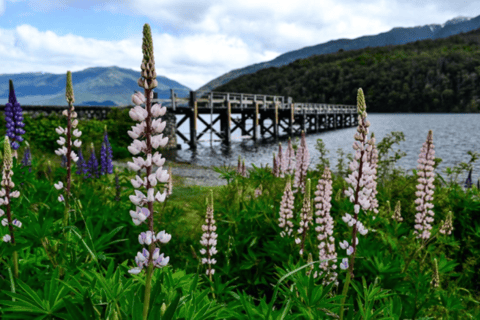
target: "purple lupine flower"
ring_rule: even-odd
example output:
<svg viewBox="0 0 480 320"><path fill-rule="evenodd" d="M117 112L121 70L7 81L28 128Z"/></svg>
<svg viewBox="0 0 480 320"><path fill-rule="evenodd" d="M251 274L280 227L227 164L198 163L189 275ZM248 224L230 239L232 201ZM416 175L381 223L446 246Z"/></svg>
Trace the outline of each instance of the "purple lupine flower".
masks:
<svg viewBox="0 0 480 320"><path fill-rule="evenodd" d="M368 151L371 145L372 140L367 142L368 128L371 124L367 119L366 105L363 90L359 88L357 98L357 107L359 123L355 137L355 141L352 148L356 151L355 156L349 167L352 172L345 180L352 186L345 190L345 195L349 196L351 201L354 205L354 217L347 213L341 219L351 227L353 226L352 237L352 246L349 246L348 242L344 241L340 248L347 250L347 255L351 255L350 271L351 278L353 279L354 275L353 273L356 249L358 242L357 232L365 236L368 231L358 219L358 215L361 207L365 211L372 210L372 204L369 199L369 196L373 190L374 171L371 164L367 161Z"/></svg>
<svg viewBox="0 0 480 320"><path fill-rule="evenodd" d="M206 275L212 276L216 269L212 269L212 265L216 264L216 259L212 258L213 255L217 253L216 244L217 246L217 238L218 236L215 232L217 228L215 225L214 215L213 198L213 192L211 189L210 194L210 202L207 206L206 219L206 224L202 226L202 231L204 231L200 244L207 249L201 249L200 252L202 255L207 254L207 258L202 258L202 264L208 264L208 268L206 271ZM208 203L208 197L207 200Z"/></svg>
<svg viewBox="0 0 480 320"><path fill-rule="evenodd" d="M467 189L472 187L472 169L470 169L468 176L466 180L464 188L465 187Z"/></svg>
<svg viewBox="0 0 480 320"><path fill-rule="evenodd" d="M83 175L87 174L88 170L87 168L87 164L85 161L81 148L78 148L78 159L76 163L77 167L77 171L75 173L78 175Z"/></svg>
<svg viewBox="0 0 480 320"><path fill-rule="evenodd" d="M331 173L328 167L325 167L322 179L319 180L314 200L316 210L315 214L317 217L315 221L317 225L315 229L318 234L317 238L320 243L318 246L320 260L327 260L320 263L321 274L325 272L327 275L323 281L323 285L327 285L327 284L335 281L335 285L339 285L336 279L338 274L334 270L336 269L337 255L335 248L335 239L333 236L334 221L330 214L332 189L332 182Z"/></svg>
<svg viewBox="0 0 480 320"><path fill-rule="evenodd" d="M286 228L280 232L281 237L284 237L286 235L291 236L293 229L293 224L290 219L294 218L293 217L294 201L294 196L291 187L291 182L290 177L287 177L287 181L283 196L280 205L280 209L279 228Z"/></svg>
<svg viewBox="0 0 480 320"><path fill-rule="evenodd" d="M28 166L29 166L29 172L31 172L31 153L30 148L28 144L28 142L26 142L27 148L25 149L23 158L21 162L22 166L22 168Z"/></svg>
<svg viewBox="0 0 480 320"><path fill-rule="evenodd" d="M307 231L309 230L309 225L311 225L313 219L310 200L311 180L307 179L302 209L300 217L300 227L297 231L298 235L302 237L302 239L298 238L295 239L295 243L300 244L300 252L299 250L300 255L303 255Z"/></svg>
<svg viewBox="0 0 480 320"><path fill-rule="evenodd" d="M91 145L91 153L90 158L87 164L87 177L85 178L89 178L94 176L97 178L100 176L99 171L99 165L96 157L93 143Z"/></svg>
<svg viewBox="0 0 480 320"><path fill-rule="evenodd" d="M113 166L112 159L113 161L112 152L112 148L109 142L108 137L107 131L105 126L104 140L101 147L100 157L102 158L100 159L101 165L101 175L108 174L112 174L113 172Z"/></svg>
<svg viewBox="0 0 480 320"><path fill-rule="evenodd" d="M378 160L378 152L375 145L375 137L373 131L371 137L372 138L368 141L367 152L367 161L369 162L373 177L372 180L372 192L367 197L367 201L371 202L371 209L376 214L378 214L378 202L376 198L377 190L376 185L377 187L376 176L376 171ZM375 216L372 217L375 219Z"/></svg>
<svg viewBox="0 0 480 320"><path fill-rule="evenodd" d="M20 146L19 143L23 141L23 137L21 135L25 134L25 130L22 129L25 125L23 121L22 109L20 105L17 101L13 85L13 81L9 79L9 102L6 104L5 109L6 130L6 135L10 138L11 142L11 146L13 150L17 150ZM17 153L14 151L15 155Z"/></svg>
<svg viewBox="0 0 480 320"><path fill-rule="evenodd" d="M433 200L434 188L433 181L434 183L434 154L435 154L433 142L433 135L432 130L429 130L426 141L423 145L419 156L417 168L418 182L416 194L417 198L414 203L418 205L416 208L417 212L415 222L416 222L414 234L420 239L424 239L426 241L431 235L430 231L432 228L431 223L435 220L433 219L434 213L432 210L434 206L431 202Z"/></svg>

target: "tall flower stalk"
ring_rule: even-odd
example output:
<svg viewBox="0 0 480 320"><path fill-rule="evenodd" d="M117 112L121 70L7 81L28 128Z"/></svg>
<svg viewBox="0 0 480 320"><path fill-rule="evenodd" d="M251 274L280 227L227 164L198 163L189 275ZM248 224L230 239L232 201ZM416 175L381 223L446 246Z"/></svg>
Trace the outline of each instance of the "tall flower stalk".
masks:
<svg viewBox="0 0 480 320"><path fill-rule="evenodd" d="M141 157L133 158L133 162L128 162L128 166L139 173L146 168L146 177L142 178L137 175L131 182L134 188L145 188L147 195L136 189L135 194L128 197L136 207L136 211L129 211L135 225L139 225L146 221L149 230L138 235L140 244L148 246L148 250L144 248L137 255L135 259L137 266L128 272L132 274L138 274L146 267L146 275L143 314L143 319L147 320L150 301L152 275L155 267L162 268L168 264L169 258L160 253L160 248L156 247L156 243L168 243L172 236L162 231L155 236L154 228L153 205L155 201L164 203L166 196L166 192L154 194L157 183L166 183L169 177L168 172L162 168L165 161L157 151L152 157L152 149L163 147L168 143L168 137L163 138L163 134L153 135L162 132L166 126L166 122L156 118L165 114L166 108L156 104L152 106L151 101L153 97L152 89L158 85L156 78L155 64L153 52L153 44L150 26L146 23L143 28L143 60L141 66L141 76L138 81L138 85L144 88L145 95L137 91L132 97L132 102L137 105L130 110L129 114L132 120L141 122L135 126L132 126L132 131L128 131L129 136L135 141L127 148L134 155L141 153L146 154L146 159ZM153 163L159 168L153 173ZM137 140L145 137L144 141ZM145 109L141 106L145 102Z"/></svg>
<svg viewBox="0 0 480 320"><path fill-rule="evenodd" d="M298 244L300 244L300 250L299 252L301 256L303 255L306 237L309 227L312 223L313 217L311 207L310 199L311 183L310 179L307 179L306 186L306 190L304 195L303 204L300 217L300 227L297 231L298 235L302 238L296 238L295 241Z"/></svg>
<svg viewBox="0 0 480 320"><path fill-rule="evenodd" d="M67 71L66 82L66 99L70 107L62 112L62 114L67 117L67 128L60 127L56 128L56 132L61 136L57 142L61 147L54 152L58 155L67 157L66 168L67 170L66 185L65 189L62 182L60 181L54 186L59 190L61 189L65 191L65 196L62 194L59 195L59 201L65 201L65 207L63 223L64 230L66 230L69 219L70 205L71 175L72 159L75 163L78 159L78 157L72 149L72 135L78 138L81 134L81 130L75 129L78 125L77 114L74 110L73 103L75 103L72 82L72 75L70 71ZM65 238L64 251L66 251L68 239L68 233L64 231ZM78 148L81 146L81 141L77 138L73 144ZM60 273L63 275L63 268ZM62 135L66 135L66 139L62 136Z"/></svg>
<svg viewBox="0 0 480 320"><path fill-rule="evenodd" d="M208 267L206 271L206 275L210 277L210 281L212 281L212 276L216 270L211 267L216 264L216 260L212 256L217 253L216 244L217 246L217 239L218 235L215 233L216 229L214 217L214 209L213 192L211 189L210 194L210 201L207 200L207 209L206 216L205 220L206 224L202 226L202 231L204 232L201 239L200 244L206 248L201 249L200 252L204 256L206 253L206 258L202 258L202 264L208 264Z"/></svg>
<svg viewBox="0 0 480 320"><path fill-rule="evenodd" d="M295 167L295 151L293 148L291 139L289 137L288 142L288 146L286 151L285 152L285 157L284 155L286 165L285 166L285 173L290 175L294 173Z"/></svg>
<svg viewBox="0 0 480 320"><path fill-rule="evenodd" d="M3 174L1 184L2 188L0 191L0 205L6 205L6 212L0 209L0 217L6 214L6 218L3 218L1 222L3 226L8 226L10 233L3 236L3 241L12 243L13 246L16 246L14 230L13 226L20 228L22 224L18 219L12 219L12 213L10 204L11 202L11 198L17 198L20 196L20 192L11 190L15 185L11 178L13 174L12 167L12 155L9 138L5 135L4 147L4 151ZM18 253L16 250L13 252L14 272L15 277L18 278Z"/></svg>
<svg viewBox="0 0 480 320"><path fill-rule="evenodd" d="M349 268L343 290L342 306L340 310L340 319L343 319L344 307L350 281L354 276L354 263L358 241L357 232L365 236L368 231L357 218L361 207L365 212L372 209L372 204L370 200L370 196L374 188L374 170L371 165L367 160L368 153L373 149L374 140L367 141L370 123L367 119L366 105L363 90L359 88L357 98L357 107L359 124L357 128L357 132L354 137L355 141L352 148L356 151L355 156L349 167L352 172L345 180L351 185L344 193L350 197L350 201L354 204L354 217L347 213L342 218L349 226L353 227L352 234L352 242L351 246L345 239L340 245L342 249L346 249L350 259L344 258L340 267L343 269Z"/></svg>
<svg viewBox="0 0 480 320"><path fill-rule="evenodd" d="M291 220L293 217L294 201L294 197L291 186L291 182L290 177L287 177L287 181L280 205L280 209L279 228L285 229L280 232L280 236L283 237L286 235L291 236L293 229L293 224Z"/></svg>
<svg viewBox="0 0 480 320"><path fill-rule="evenodd" d="M19 143L23 141L22 135L25 134L25 130L21 129L26 125L23 122L23 118L22 109L20 105L17 101L12 80L9 80L9 101L6 105L5 108L6 134L9 138L11 143L11 147L14 151L13 152L13 157L17 158L17 152L16 150L20 147Z"/></svg>
<svg viewBox="0 0 480 320"><path fill-rule="evenodd" d="M308 148L306 144L305 132L302 130L301 142L296 154L296 164L295 173L294 188L298 188L295 193L299 188L303 194L305 191L305 187L306 177L310 159Z"/></svg>
<svg viewBox="0 0 480 320"><path fill-rule="evenodd" d="M415 216L415 220L416 224L414 233L418 239L422 239L425 241L429 239L431 234L430 231L432 228L431 223L435 220L433 219L434 213L432 210L434 206L431 202L433 200L434 188L433 181L434 183L434 154L435 154L433 142L433 135L432 130L429 130L426 141L423 145L421 151L418 161L417 170L418 182L416 194L417 198L415 201L417 213Z"/></svg>
<svg viewBox="0 0 480 320"><path fill-rule="evenodd" d="M101 167L100 174L103 175L108 174L112 174L113 172L113 165L112 160L113 162L112 148L109 142L107 131L107 127L105 124L104 135L104 139L101 147L100 156L100 163Z"/></svg>
<svg viewBox="0 0 480 320"><path fill-rule="evenodd" d="M319 253L319 259L324 261L320 263L319 268L322 270L320 274L326 273L326 276L323 281L323 286L335 281L335 285L338 285L337 274L334 270L337 268L336 263L337 254L335 250L335 239L333 236L334 221L330 214L332 193L332 182L331 173L328 167L325 167L322 177L318 183L314 199L316 212L314 213L317 217L315 221L317 225L315 229L318 234L317 238L320 244L318 245Z"/></svg>

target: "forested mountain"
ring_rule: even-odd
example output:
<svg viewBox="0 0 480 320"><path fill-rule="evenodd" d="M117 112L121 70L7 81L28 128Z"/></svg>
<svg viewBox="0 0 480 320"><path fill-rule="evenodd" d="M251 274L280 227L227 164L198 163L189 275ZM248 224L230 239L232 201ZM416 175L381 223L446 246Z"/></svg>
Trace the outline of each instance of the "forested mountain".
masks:
<svg viewBox="0 0 480 320"><path fill-rule="evenodd" d="M289 64L296 60L307 58L314 55L334 53L341 49L345 51L362 49L369 47L380 47L390 45L396 45L414 42L418 40L435 39L444 38L464 32L468 32L480 28L480 15L474 18L458 17L450 20L442 24L433 24L406 28L402 27L396 27L389 31L375 35L370 35L352 39L341 39L329 41L325 43L307 47L285 53L270 61L255 64L242 68L233 70L223 75L212 80L197 90L209 90L218 91L216 88L242 75L254 73L262 69L273 67L280 67Z"/></svg>
<svg viewBox="0 0 480 320"><path fill-rule="evenodd" d="M273 67L239 77L214 90L220 92L235 92L290 96L296 102L343 104L355 105L357 90L361 87L365 92L368 112L480 112L480 29L438 40L424 40L402 45L346 51L323 55L318 55L296 61L283 67Z"/></svg>

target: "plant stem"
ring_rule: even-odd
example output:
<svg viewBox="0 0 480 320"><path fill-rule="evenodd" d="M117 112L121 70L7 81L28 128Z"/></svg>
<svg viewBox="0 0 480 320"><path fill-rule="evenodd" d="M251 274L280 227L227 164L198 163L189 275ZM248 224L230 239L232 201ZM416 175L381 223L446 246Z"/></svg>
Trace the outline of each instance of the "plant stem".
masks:
<svg viewBox="0 0 480 320"><path fill-rule="evenodd" d="M14 270L14 274L15 278L18 278L19 269L18 266L18 253L19 252L15 251L13 253Z"/></svg>
<svg viewBox="0 0 480 320"><path fill-rule="evenodd" d="M348 290L350 283L350 278L351 274L348 270L347 272L347 276L346 281L344 285L344 287L342 291L343 299L342 297L340 312L340 320L343 320L344 309L345 303L347 296Z"/></svg>
<svg viewBox="0 0 480 320"><path fill-rule="evenodd" d="M143 316L143 320L147 320L149 307L150 298L151 290L151 282L153 271L153 265L152 263L148 265L146 280L145 289L144 301Z"/></svg>

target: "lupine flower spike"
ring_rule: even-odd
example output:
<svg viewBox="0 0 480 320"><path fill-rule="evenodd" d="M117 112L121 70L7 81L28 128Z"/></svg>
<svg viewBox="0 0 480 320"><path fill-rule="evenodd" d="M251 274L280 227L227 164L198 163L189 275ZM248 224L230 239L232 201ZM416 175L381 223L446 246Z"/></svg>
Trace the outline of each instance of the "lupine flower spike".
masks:
<svg viewBox="0 0 480 320"><path fill-rule="evenodd" d="M280 231L280 236L283 237L286 235L291 236L293 229L293 224L291 220L293 217L294 201L294 197L291 186L291 182L290 177L287 177L287 181L280 205L280 210L279 227L286 230Z"/></svg>
<svg viewBox="0 0 480 320"><path fill-rule="evenodd" d="M323 285L326 285L334 281L337 286L339 281L336 281L337 275L335 271L337 267L336 263L337 254L335 250L335 239L333 236L334 221L330 214L332 189L332 182L331 173L328 167L325 167L322 179L319 180L315 194L316 197L314 198L316 213L315 211L316 218L315 222L317 226L315 229L318 234L317 238L320 244L318 246L320 260L328 260L320 263L319 268L321 269L320 274L326 273L326 276L323 281Z"/></svg>
<svg viewBox="0 0 480 320"><path fill-rule="evenodd" d="M25 141L26 147L25 151L24 152L24 156L21 162L22 166L22 168L28 166L29 166L29 172L31 172L31 153L29 145L27 141Z"/></svg>
<svg viewBox="0 0 480 320"><path fill-rule="evenodd" d="M468 189L472 187L472 169L470 169L468 176L466 180L464 188Z"/></svg>
<svg viewBox="0 0 480 320"><path fill-rule="evenodd" d="M16 150L20 147L19 143L23 141L23 137L20 137L25 133L23 119L22 109L20 105L17 101L13 85L13 81L9 79L9 102L5 106L5 112L6 130L7 128L6 134L9 138L11 142L11 147L14 151L13 152L13 157L17 158L17 152Z"/></svg>
<svg viewBox="0 0 480 320"><path fill-rule="evenodd" d="M295 240L296 244L300 244L300 252L299 250L300 255L303 255L306 237L307 232L309 229L309 225L311 225L313 219L310 200L310 196L311 184L310 179L307 179L306 190L304 196L303 205L300 217L300 227L297 231L298 235L302 238L296 238Z"/></svg>
<svg viewBox="0 0 480 320"><path fill-rule="evenodd" d="M430 283L434 289L438 288L440 285L439 273L438 268L438 264L436 258L434 258L434 270L432 280Z"/></svg>
<svg viewBox="0 0 480 320"><path fill-rule="evenodd" d="M435 206L430 202L433 201L434 187L433 183L434 181L434 154L435 154L433 142L433 134L431 129L428 133L426 142L423 145L419 158L417 168L418 182L416 194L417 198L414 203L418 205L416 208L417 212L415 222L416 222L414 234L417 236L417 239L422 239L426 241L431 235L430 231L432 228L431 224L434 220L434 213L431 209Z"/></svg>
<svg viewBox="0 0 480 320"><path fill-rule="evenodd" d="M286 164L285 169L285 173L290 175L293 174L295 167L295 151L293 148L292 143L290 137L288 140L288 146L286 151L285 152L285 156L284 156Z"/></svg>
<svg viewBox="0 0 480 320"><path fill-rule="evenodd" d="M13 226L20 228L23 224L17 219L12 219L12 214L10 205L11 201L11 198L17 198L21 195L19 191L12 191L12 189L15 185L12 180L13 171L12 170L12 155L10 143L8 136L5 136L4 147L4 153L3 174L1 184L2 188L0 191L0 205L6 205L6 212L0 208L0 217L6 214L6 218L1 219L1 223L4 227L8 226L9 230L9 234L5 234L1 239L5 242L10 242L15 246L15 238ZM18 255L17 251L14 251L13 259L14 261L14 274L18 279Z"/></svg>
<svg viewBox="0 0 480 320"><path fill-rule="evenodd" d="M442 221L441 225L442 225L440 230L438 231L443 234L450 235L453 230L452 213L451 211L450 211L447 216L447 218L445 222Z"/></svg>
<svg viewBox="0 0 480 320"><path fill-rule="evenodd" d="M297 148L295 175L294 188L299 188L303 194L305 191L305 182L308 168L310 159L308 148L306 142L305 133L302 131L301 143L298 149ZM294 191L296 193L298 189Z"/></svg>
<svg viewBox="0 0 480 320"><path fill-rule="evenodd" d="M140 244L148 246L148 250L144 248L137 255L135 259L137 266L128 272L132 274L139 274L145 266L146 272L145 291L143 309L143 320L147 319L150 302L151 286L151 281L154 268L162 268L168 264L170 257L164 257L164 253L160 254L160 248L156 247L156 243L168 243L172 236L162 231L155 236L154 226L153 207L154 202L164 202L166 197L166 191L156 193L154 188L159 182L163 184L167 182L169 178L167 171L162 168L165 161L157 151L153 156L151 151L160 147L165 147L169 139L161 134L167 123L155 118L165 115L167 109L157 104L151 105L153 94L152 89L158 86L156 78L155 64L153 52L153 44L150 26L146 23L143 28L143 60L141 66L141 76L138 81L138 85L144 88L145 95L137 91L132 97L132 101L136 106L129 111L131 119L140 123L132 127L132 131L128 131L129 136L135 141L127 148L134 155L141 153L145 154L146 158L141 157L133 158L133 162L128 162L129 167L141 174L141 170L146 169L146 177L137 176L131 182L134 188L145 188L147 194L135 189L135 194L128 197L136 207L136 211L129 211L135 225L139 225L146 221L149 230L138 235ZM159 168L153 173L153 163ZM145 108L139 105L145 103ZM162 184L159 188L164 189ZM138 139L146 138L142 141Z"/></svg>
<svg viewBox="0 0 480 320"><path fill-rule="evenodd" d="M378 158L378 152L375 145L375 136L373 132L372 133L371 138L368 143L367 150L367 161L369 162L372 173L372 191L368 197L367 201L371 202L371 208L376 216L378 213L378 202L376 198L377 190L376 185L377 187L376 177ZM372 218L375 219L375 216Z"/></svg>
<svg viewBox="0 0 480 320"><path fill-rule="evenodd" d="M277 177L279 176L278 168L278 164L275 156L275 153L273 153L273 169L272 171L274 176Z"/></svg>
<svg viewBox="0 0 480 320"><path fill-rule="evenodd" d="M167 196L170 196L172 194L173 186L173 177L171 169L171 167L169 167L168 172L169 177L166 190Z"/></svg>
<svg viewBox="0 0 480 320"><path fill-rule="evenodd" d="M208 268L205 275L210 276L210 281L216 269L212 269L212 265L216 265L216 259L211 257L217 253L216 247L218 235L215 233L216 229L214 217L213 195L213 191L211 189L210 196L210 203L207 204L206 220L206 224L202 226L202 231L204 232L201 239L200 244L206 248L201 249L200 252L203 256L206 254L206 258L202 258L202 264L208 264ZM207 200L208 203L208 197Z"/></svg>
<svg viewBox="0 0 480 320"><path fill-rule="evenodd" d="M351 227L353 227L352 236L352 246L345 239L340 245L341 248L347 250L347 255L350 255L350 262L349 269L351 278L353 278L353 272L356 249L358 242L357 232L365 236L368 231L358 219L358 215L361 207L365 212L372 209L372 205L370 197L374 187L374 171L371 164L367 160L368 153L372 150L374 141L373 138L367 142L367 139L370 123L367 119L366 104L362 88L358 89L357 104L358 116L359 124L356 133L354 137L356 141L354 142L353 147L356 153L354 158L349 167L352 172L346 180L351 186L344 193L350 197L350 201L354 204L354 217L347 213L341 218Z"/></svg>
<svg viewBox="0 0 480 320"><path fill-rule="evenodd" d="M81 148L78 148L78 159L76 163L77 167L77 171L75 173L78 175L86 175L88 171L87 164L85 161Z"/></svg>
<svg viewBox="0 0 480 320"><path fill-rule="evenodd" d="M104 133L104 139L101 147L100 156L101 167L100 174L103 175L108 174L112 174L113 172L113 165L112 161L113 159L112 152L112 148L109 142L107 131L107 126L105 126Z"/></svg>
<svg viewBox="0 0 480 320"><path fill-rule="evenodd" d="M99 166L98 161L95 155L94 143L91 143L91 153L90 158L87 164L87 174L88 174L86 178L94 177L97 178L100 176L99 171Z"/></svg>
<svg viewBox="0 0 480 320"><path fill-rule="evenodd" d="M394 214L391 218L396 221L398 222L402 222L403 220L403 219L401 215L401 203L402 202L398 201L395 208Z"/></svg>

